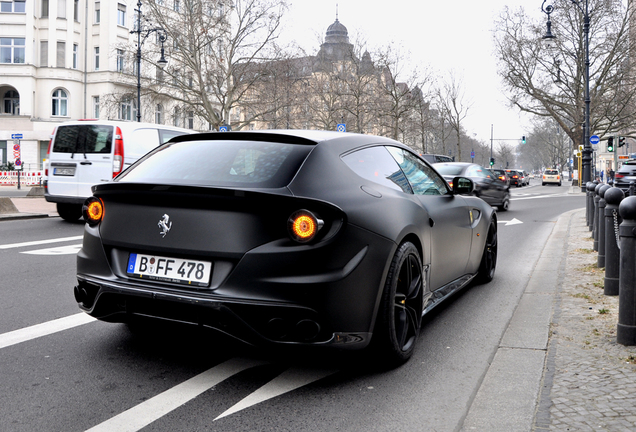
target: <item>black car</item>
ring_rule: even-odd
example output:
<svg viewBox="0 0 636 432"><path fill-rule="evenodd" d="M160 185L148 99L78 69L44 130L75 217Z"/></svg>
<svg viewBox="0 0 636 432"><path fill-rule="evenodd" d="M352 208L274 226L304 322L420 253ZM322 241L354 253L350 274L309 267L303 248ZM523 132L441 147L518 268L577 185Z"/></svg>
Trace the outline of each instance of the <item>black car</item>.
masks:
<svg viewBox="0 0 636 432"><path fill-rule="evenodd" d="M510 186L500 179L490 170L478 164L458 162L440 163L433 165L438 172L453 186L453 178L457 176L470 178L475 184L473 195L481 198L492 206L496 206L501 211L508 211L510 202Z"/></svg>
<svg viewBox="0 0 636 432"><path fill-rule="evenodd" d="M210 327L252 344L309 345L372 350L374 360L394 366L410 358L418 336L423 314L474 280L484 283L493 279L497 256L497 214L482 199L460 195L473 191L473 181L456 177L454 191L431 166L401 143L382 137L322 131L211 132L179 137L155 149L109 183L93 186L94 195L84 204L85 229L82 249L78 252L75 297L81 309L104 322L128 322L143 317L155 317Z"/></svg>
<svg viewBox="0 0 636 432"><path fill-rule="evenodd" d="M524 186L525 182L524 183L523 175L518 171L520 170L512 169L506 169L505 171L506 173L510 179L510 185L513 186L520 187Z"/></svg>
<svg viewBox="0 0 636 432"><path fill-rule="evenodd" d="M636 183L636 160L630 161L624 163L620 168L614 175L614 186L620 188L627 193L629 189L631 181L632 182Z"/></svg>
<svg viewBox="0 0 636 432"><path fill-rule="evenodd" d="M510 185L510 179L508 175L504 169L491 169L492 172L496 175L498 179L505 183L508 188Z"/></svg>

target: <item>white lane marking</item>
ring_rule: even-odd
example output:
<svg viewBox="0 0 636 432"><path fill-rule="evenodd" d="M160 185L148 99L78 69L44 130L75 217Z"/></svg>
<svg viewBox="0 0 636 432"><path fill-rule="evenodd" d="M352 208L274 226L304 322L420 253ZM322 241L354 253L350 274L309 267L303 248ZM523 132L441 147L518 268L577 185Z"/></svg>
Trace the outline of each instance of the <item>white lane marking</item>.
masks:
<svg viewBox="0 0 636 432"><path fill-rule="evenodd" d="M513 218L513 219L509 221L505 221L499 220L496 222L501 223L505 223L505 227L506 226L510 225L523 224L523 222L515 218Z"/></svg>
<svg viewBox="0 0 636 432"><path fill-rule="evenodd" d="M146 401L106 421L87 430L86 432L135 432L141 429L184 404L223 381L247 369L267 363L262 361L246 359L230 359Z"/></svg>
<svg viewBox="0 0 636 432"><path fill-rule="evenodd" d="M528 196L520 198L511 198L511 202L513 200L525 200L529 199L548 198L557 198L567 196L571 196L576 197L581 195L579 195L566 193L561 193L563 194L540 195L532 196Z"/></svg>
<svg viewBox="0 0 636 432"><path fill-rule="evenodd" d="M24 251L19 253L25 254L40 255L70 255L78 253L82 246L81 243L77 245L62 246L51 248L41 249L30 251Z"/></svg>
<svg viewBox="0 0 636 432"><path fill-rule="evenodd" d="M94 318L83 312L76 314L39 324L13 331L6 333L0 334L0 349L30 340L68 329L95 321Z"/></svg>
<svg viewBox="0 0 636 432"><path fill-rule="evenodd" d="M74 241L83 239L83 236L75 236L71 237L66 237L53 239L34 241L19 243L0 245L0 249L6 249L38 245L45 244L68 241Z"/></svg>
<svg viewBox="0 0 636 432"><path fill-rule="evenodd" d="M292 368L287 370L277 377L227 410L216 418L215 421L249 407L291 391L311 383L338 372L339 371L334 369L320 370L311 370L296 368Z"/></svg>

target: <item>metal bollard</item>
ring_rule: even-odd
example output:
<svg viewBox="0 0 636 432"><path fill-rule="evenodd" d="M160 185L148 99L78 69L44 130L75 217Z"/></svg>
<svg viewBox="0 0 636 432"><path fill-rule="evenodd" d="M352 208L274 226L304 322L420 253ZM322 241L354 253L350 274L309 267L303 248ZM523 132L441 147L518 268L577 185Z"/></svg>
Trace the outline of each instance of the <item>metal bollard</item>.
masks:
<svg viewBox="0 0 636 432"><path fill-rule="evenodd" d="M593 243L593 250L598 252L598 210L600 197L599 192L602 186L596 183L594 191L594 197L593 220L593 227L592 231Z"/></svg>
<svg viewBox="0 0 636 432"><path fill-rule="evenodd" d="M624 193L620 188L612 187L605 191L604 198L606 202L606 206L604 211L605 227L605 265L604 294L614 296L619 294L620 253L618 239L619 226L621 221L618 211L619 205L624 198Z"/></svg>
<svg viewBox="0 0 636 432"><path fill-rule="evenodd" d="M636 196L631 196L626 198L619 204L619 212L623 220L619 228L620 234L620 266L619 289L619 312L617 332L617 342L623 345L631 346L636 344Z"/></svg>
<svg viewBox="0 0 636 432"><path fill-rule="evenodd" d="M597 266L601 268L605 267L605 218L604 214L606 205L606 201L604 197L606 191L610 189L610 186L606 185L601 185L599 192L600 198L599 202L598 217L597 226L598 234L597 232L598 244L598 257Z"/></svg>
<svg viewBox="0 0 636 432"><path fill-rule="evenodd" d="M630 182L629 191L628 195L630 196L634 196L636 192L635 193L636 187L635 182L631 181L633 182Z"/></svg>
<svg viewBox="0 0 636 432"><path fill-rule="evenodd" d="M590 231L592 230L592 226L593 218L592 216L593 212L593 193L595 186L592 182L587 182L586 185L587 192L586 201L587 212L586 213L586 219L587 225Z"/></svg>

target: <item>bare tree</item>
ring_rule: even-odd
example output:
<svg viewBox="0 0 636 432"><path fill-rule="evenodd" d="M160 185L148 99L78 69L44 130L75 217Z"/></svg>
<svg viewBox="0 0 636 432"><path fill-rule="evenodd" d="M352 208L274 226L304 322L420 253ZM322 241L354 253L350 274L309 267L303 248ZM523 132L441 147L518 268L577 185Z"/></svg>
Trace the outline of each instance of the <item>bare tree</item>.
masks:
<svg viewBox="0 0 636 432"><path fill-rule="evenodd" d="M466 117L471 106L470 102L466 100L462 79L456 77L455 73L451 72L442 82L441 86L437 89L437 101L440 113L448 123L455 133L456 139L456 146L457 160L462 161L461 145L462 123Z"/></svg>
<svg viewBox="0 0 636 432"><path fill-rule="evenodd" d="M251 120L240 115L230 117L231 112L245 100L249 100L250 94L255 85L266 72L259 67L262 63L276 59L281 53L275 43L280 30L281 19L286 9L286 0L182 0L169 3L163 1L149 2L149 20L167 33L166 49L169 66L163 71L158 70L153 84L143 89L155 99L173 101L175 112L187 112L209 123L211 129L216 129L223 124L231 124L238 129ZM257 117L263 113L251 112L252 117ZM156 60L150 57L145 60L150 63Z"/></svg>
<svg viewBox="0 0 636 432"><path fill-rule="evenodd" d="M584 16L577 2L557 2L551 17L553 34L557 37L555 51L549 52L539 43L546 29L545 22L531 21L522 9L512 11L506 7L495 25L496 51L499 63L499 72L504 81L511 104L523 111L539 116L553 118L562 130L576 143L583 142L585 70ZM590 62L590 132L603 137L616 131L633 130L636 75L633 64L627 60L635 42L628 37L632 12L619 0L589 0L590 32L589 58Z"/></svg>

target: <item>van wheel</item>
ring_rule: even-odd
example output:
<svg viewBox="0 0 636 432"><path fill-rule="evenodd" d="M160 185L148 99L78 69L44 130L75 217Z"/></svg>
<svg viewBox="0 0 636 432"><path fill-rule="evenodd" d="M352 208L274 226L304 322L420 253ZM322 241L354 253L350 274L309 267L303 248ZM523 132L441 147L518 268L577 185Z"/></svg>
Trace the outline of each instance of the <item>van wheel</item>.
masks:
<svg viewBox="0 0 636 432"><path fill-rule="evenodd" d="M78 220L81 216L81 212L82 206L77 204L57 203L57 211L60 217L65 220L70 222L74 222Z"/></svg>

